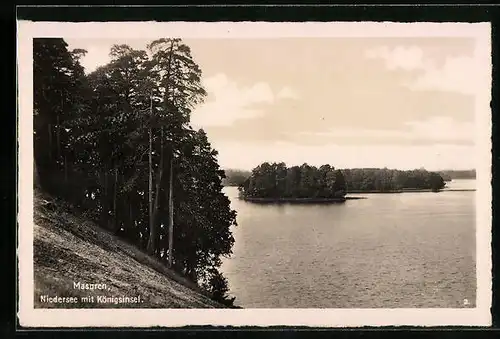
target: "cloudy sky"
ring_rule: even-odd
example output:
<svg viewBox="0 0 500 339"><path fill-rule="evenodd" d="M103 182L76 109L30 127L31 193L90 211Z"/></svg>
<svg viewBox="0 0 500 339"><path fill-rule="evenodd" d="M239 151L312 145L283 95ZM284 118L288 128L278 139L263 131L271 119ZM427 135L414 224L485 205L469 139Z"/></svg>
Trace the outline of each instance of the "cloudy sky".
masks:
<svg viewBox="0 0 500 339"><path fill-rule="evenodd" d="M383 167L407 169L424 167L431 170L444 169L466 169L475 167L475 97L474 40L470 38L389 38L285 38L263 39L183 39L191 48L193 56L203 71L203 81L208 94L204 104L200 105L192 114L192 126L206 129L212 145L219 151L219 162L223 168L250 169L264 161L283 161L290 165L306 163L317 165L328 163L336 167ZM144 49L149 40L65 39L71 48L83 48L89 51L82 61L87 73L110 60L108 56L111 45L124 42L135 48Z"/></svg>

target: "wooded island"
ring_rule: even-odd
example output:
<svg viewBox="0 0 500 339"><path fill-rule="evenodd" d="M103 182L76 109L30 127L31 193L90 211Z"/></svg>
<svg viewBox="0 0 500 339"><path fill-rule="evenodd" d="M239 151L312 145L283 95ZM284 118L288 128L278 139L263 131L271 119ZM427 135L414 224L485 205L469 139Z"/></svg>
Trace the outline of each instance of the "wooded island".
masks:
<svg viewBox="0 0 500 339"><path fill-rule="evenodd" d="M340 170L328 164L318 167L309 165L305 163L300 166L287 167L285 163L271 163L265 162L252 170L249 176L239 184L240 198L251 202L295 202L299 203L312 202L342 202L346 200L345 193L398 193L408 191L419 191L426 190L437 192L445 187L445 182L439 173L429 171L422 169L405 171L385 168L381 169L373 168L347 169Z"/></svg>
<svg viewBox="0 0 500 339"><path fill-rule="evenodd" d="M298 202L319 202L336 201L341 202L345 201L346 187L346 183L342 172L329 165L324 165L319 168L305 164L288 168L285 163L271 163L265 162L252 170L251 175L239 186L240 198L245 200L258 202L268 200Z"/></svg>

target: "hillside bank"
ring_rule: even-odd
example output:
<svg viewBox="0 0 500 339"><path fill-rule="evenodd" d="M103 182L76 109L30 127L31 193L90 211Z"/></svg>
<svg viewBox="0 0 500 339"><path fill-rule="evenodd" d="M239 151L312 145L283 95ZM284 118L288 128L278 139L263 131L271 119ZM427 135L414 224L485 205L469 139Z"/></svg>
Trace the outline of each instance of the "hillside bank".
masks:
<svg viewBox="0 0 500 339"><path fill-rule="evenodd" d="M196 285L175 272L166 268L163 264L84 218L67 212L63 204L37 192L34 201L34 308L223 308L226 307L212 300Z"/></svg>

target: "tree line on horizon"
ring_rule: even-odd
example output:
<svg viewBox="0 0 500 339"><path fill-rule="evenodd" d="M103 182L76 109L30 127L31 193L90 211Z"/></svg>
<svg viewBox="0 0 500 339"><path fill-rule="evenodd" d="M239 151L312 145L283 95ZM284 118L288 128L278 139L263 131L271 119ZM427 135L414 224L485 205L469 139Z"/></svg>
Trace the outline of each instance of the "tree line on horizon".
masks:
<svg viewBox="0 0 500 339"><path fill-rule="evenodd" d="M133 244L199 285L216 300L226 303L228 288L226 279L220 271L222 257L231 255L234 239L229 226L236 225L236 212L230 208L230 201L222 191L225 174L218 164L217 151L213 149L204 130L194 130L189 124L192 109L204 100L206 93L201 83L202 71L193 59L189 47L179 39L157 39L148 44L145 50L136 50L127 45L114 45L109 53L111 61L86 75L79 59L87 52L82 49L69 50L66 42L59 38L37 38L33 40L34 74L34 167L35 185L43 191L71 203L75 211L83 213L102 227Z"/></svg>
<svg viewBox="0 0 500 339"><path fill-rule="evenodd" d="M223 171L225 172L225 177L222 182L224 186L239 186L244 183L245 180L251 175L251 171L242 170L234 169L227 169Z"/></svg>
<svg viewBox="0 0 500 339"><path fill-rule="evenodd" d="M475 179L476 177L476 172L475 168L470 170L449 170L439 171L440 175L442 176L445 181L451 181L455 179Z"/></svg>
<svg viewBox="0 0 500 339"><path fill-rule="evenodd" d="M385 192L398 191L406 189L412 190L427 189L438 191L445 187L445 182L439 173L428 171L424 169L402 170L382 168L362 168L360 169L343 169L342 171L345 175L348 187L348 192Z"/></svg>
<svg viewBox="0 0 500 339"><path fill-rule="evenodd" d="M238 186L242 197L247 198L339 198L350 192L395 192L407 189L412 190L426 189L434 191L438 191L444 187L445 183L441 175L436 172L431 172L424 169L406 170L401 170L382 168L335 169L335 167L327 164L319 167L309 165L305 163L300 166L287 167L285 163L271 163L265 162L254 168L245 178L244 171L239 171L228 172L228 180ZM231 179L231 173L239 174Z"/></svg>
<svg viewBox="0 0 500 339"><path fill-rule="evenodd" d="M305 164L298 166L287 167L285 163L272 163L264 162L253 169L250 176L239 186L240 192L240 196L244 198L292 198L301 199L305 198L326 199L343 199L346 193L346 182L342 172L329 165L324 165L319 168Z"/></svg>

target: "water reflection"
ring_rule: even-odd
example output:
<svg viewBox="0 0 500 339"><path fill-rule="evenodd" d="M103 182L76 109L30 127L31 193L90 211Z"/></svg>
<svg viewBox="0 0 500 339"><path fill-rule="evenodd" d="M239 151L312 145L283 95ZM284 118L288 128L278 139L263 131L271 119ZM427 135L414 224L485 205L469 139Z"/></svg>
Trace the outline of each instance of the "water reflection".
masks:
<svg viewBox="0 0 500 339"><path fill-rule="evenodd" d="M293 307L297 308L320 307L336 308L349 307L474 307L476 283L475 270L475 192L412 193L396 194L370 194L366 200L350 200L344 204L322 205L265 205L248 203L237 199L237 190L230 187L224 189L231 199L231 205L238 213L238 226L233 229L235 239L234 256L224 262L223 269L237 304L246 307ZM470 188L473 183L454 181L454 187ZM465 298L469 305L463 304Z"/></svg>

